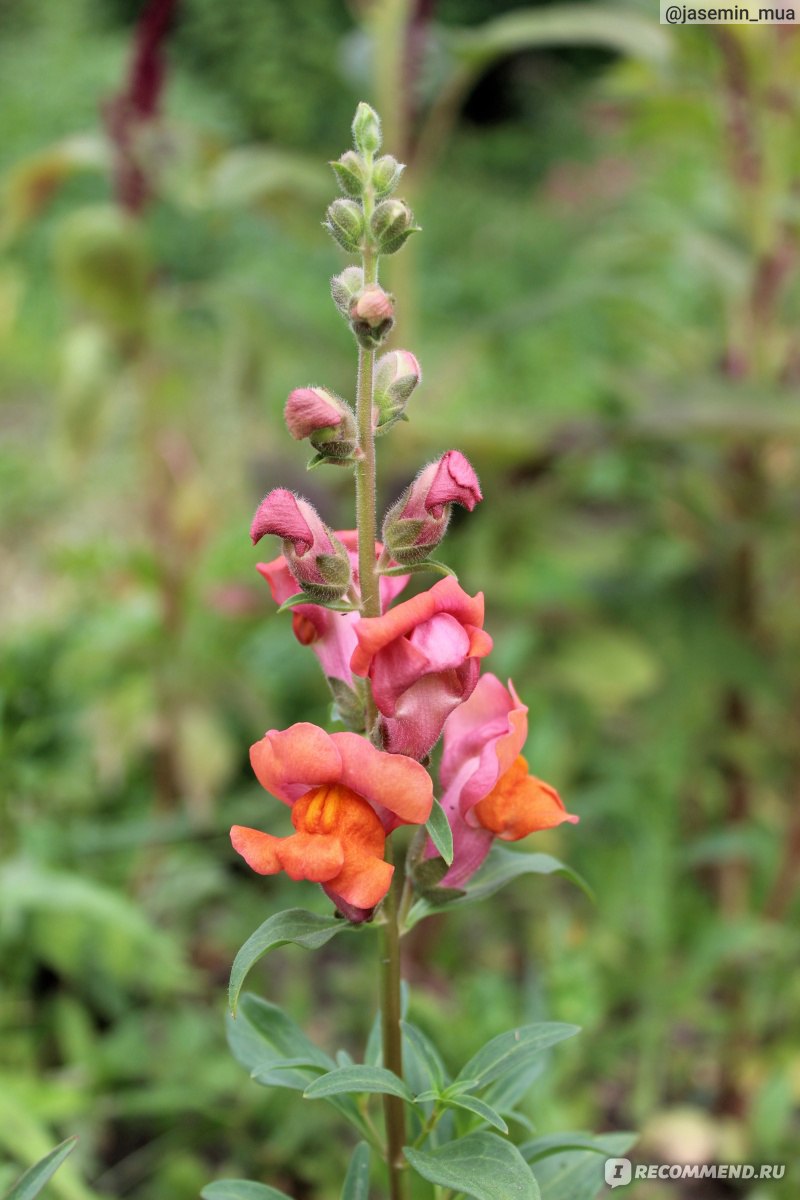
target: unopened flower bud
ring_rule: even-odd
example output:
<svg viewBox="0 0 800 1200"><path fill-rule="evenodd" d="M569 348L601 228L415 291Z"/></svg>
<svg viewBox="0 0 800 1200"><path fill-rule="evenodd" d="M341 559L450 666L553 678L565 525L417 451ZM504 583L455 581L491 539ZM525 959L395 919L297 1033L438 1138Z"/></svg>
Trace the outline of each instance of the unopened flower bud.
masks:
<svg viewBox="0 0 800 1200"><path fill-rule="evenodd" d="M368 175L367 167L362 157L350 149L337 160L330 163L342 192L349 197L358 198L362 196Z"/></svg>
<svg viewBox="0 0 800 1200"><path fill-rule="evenodd" d="M458 503L471 512L482 497L478 479L469 461L459 451L450 450L437 461L425 467L387 513L383 524L383 540L386 552L397 562L405 566L424 561L441 541L448 527L453 503Z"/></svg>
<svg viewBox="0 0 800 1200"><path fill-rule="evenodd" d="M346 548L323 522L314 508L309 502L285 489L274 489L264 499L258 507L251 526L251 539L255 545L265 534L273 534L283 539L283 551L287 566L303 592L318 601L334 601L342 598L350 587L352 575L351 562Z"/></svg>
<svg viewBox="0 0 800 1200"><path fill-rule="evenodd" d="M401 200L395 198L384 200L378 204L372 215L370 228L380 254L391 254L400 249L412 232L418 228L413 224L413 214L408 206Z"/></svg>
<svg viewBox="0 0 800 1200"><path fill-rule="evenodd" d="M352 302L349 311L351 327L361 345L369 349L379 346L386 338L394 323L394 313L393 298L377 284L368 284L356 297Z"/></svg>
<svg viewBox="0 0 800 1200"><path fill-rule="evenodd" d="M418 361L411 352L403 350L395 350L381 357L376 364L374 401L376 410L376 433L383 434L403 416L408 400L421 378L421 372Z"/></svg>
<svg viewBox="0 0 800 1200"><path fill-rule="evenodd" d="M296 440L307 438L318 453L332 460L343 461L351 457L358 443L355 415L349 405L341 398L321 387L307 387L292 390L287 400L284 415L289 434Z"/></svg>
<svg viewBox="0 0 800 1200"><path fill-rule="evenodd" d="M379 150L382 142L380 120L373 108L363 101L358 104L352 125L352 133L356 149L365 154L373 154Z"/></svg>
<svg viewBox="0 0 800 1200"><path fill-rule="evenodd" d="M335 304L344 317L350 318L350 310L353 302L363 289L363 271L361 267L349 266L331 279L331 294Z"/></svg>
<svg viewBox="0 0 800 1200"><path fill-rule="evenodd" d="M364 232L364 216L360 205L351 199L337 199L328 208L324 225L343 249L350 253L355 253L359 251Z"/></svg>
<svg viewBox="0 0 800 1200"><path fill-rule="evenodd" d="M405 168L404 164L399 163L393 156L387 155L378 159L373 166L372 175L372 182L375 194L378 199L388 196L396 187Z"/></svg>

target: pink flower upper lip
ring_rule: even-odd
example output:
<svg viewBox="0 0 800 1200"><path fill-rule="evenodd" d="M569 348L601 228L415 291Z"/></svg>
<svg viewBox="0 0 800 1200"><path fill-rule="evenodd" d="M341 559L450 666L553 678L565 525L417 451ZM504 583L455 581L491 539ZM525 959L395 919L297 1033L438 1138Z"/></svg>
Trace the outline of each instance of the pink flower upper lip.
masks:
<svg viewBox="0 0 800 1200"><path fill-rule="evenodd" d="M453 578L447 578L379 617L359 619L355 630L358 643L350 664L354 674L370 678L377 707L382 714L385 743L390 750L421 759L437 741L445 720L455 707L470 695L477 681L482 657L489 653L493 642L483 629L484 606L482 593L471 598Z"/></svg>
<svg viewBox="0 0 800 1200"><path fill-rule="evenodd" d="M445 504L458 503L471 512L483 498L477 476L468 459L457 450L450 450L443 455L436 465L436 470L425 499L424 504L425 510L435 517L440 517Z"/></svg>
<svg viewBox="0 0 800 1200"><path fill-rule="evenodd" d="M298 440L308 437L317 429L336 426L342 422L344 414L336 405L333 399L324 389L316 387L295 388L289 395L284 412L285 420L291 436Z"/></svg>

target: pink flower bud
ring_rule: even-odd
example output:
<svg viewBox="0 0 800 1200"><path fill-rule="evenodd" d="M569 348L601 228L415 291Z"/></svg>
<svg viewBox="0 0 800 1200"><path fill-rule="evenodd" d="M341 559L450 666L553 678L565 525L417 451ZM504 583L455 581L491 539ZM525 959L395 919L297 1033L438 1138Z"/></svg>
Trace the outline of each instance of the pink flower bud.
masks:
<svg viewBox="0 0 800 1200"><path fill-rule="evenodd" d="M376 328L387 320L393 318L394 310L391 297L377 284L368 284L352 306L350 311L352 317L364 321L372 328Z"/></svg>
<svg viewBox="0 0 800 1200"><path fill-rule="evenodd" d="M341 398L321 387L295 388L290 394L285 405L284 416L289 433L296 440L308 438L315 449L327 458L335 460L345 460L351 457L358 443L355 418L351 408Z"/></svg>
<svg viewBox="0 0 800 1200"><path fill-rule="evenodd" d="M383 528L383 539L388 553L399 563L406 565L424 561L444 537L450 519L452 503L457 503L471 511L482 498L478 478L466 457L456 450L450 450L441 459L426 466L387 513Z"/></svg>
<svg viewBox="0 0 800 1200"><path fill-rule="evenodd" d="M368 284L352 300L349 311L351 327L360 345L370 350L380 345L388 335L394 323L394 314L393 297L388 294L377 284Z"/></svg>
<svg viewBox="0 0 800 1200"><path fill-rule="evenodd" d="M251 526L251 539L255 545L265 534L273 534L283 539L283 550L287 565L301 589L314 599L322 601L336 600L344 596L350 586L352 576L350 560L346 549L323 522L314 508L309 502L285 489L274 489L264 499L258 507Z"/></svg>
<svg viewBox="0 0 800 1200"><path fill-rule="evenodd" d="M418 361L411 352L404 350L395 350L381 357L376 365L375 380L376 432L383 434L397 421L402 418L409 398L422 377Z"/></svg>

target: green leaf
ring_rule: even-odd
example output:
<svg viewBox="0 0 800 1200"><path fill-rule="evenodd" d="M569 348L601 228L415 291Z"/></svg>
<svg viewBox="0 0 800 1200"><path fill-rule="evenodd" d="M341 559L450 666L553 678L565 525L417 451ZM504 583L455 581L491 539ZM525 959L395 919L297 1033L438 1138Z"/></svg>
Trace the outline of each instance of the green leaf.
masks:
<svg viewBox="0 0 800 1200"><path fill-rule="evenodd" d="M502 1077L508 1071L516 1068L519 1063L535 1056L551 1046L579 1032L579 1027L565 1023L546 1022L526 1025L496 1036L484 1045L464 1066L458 1075L457 1080L476 1079L478 1087L483 1087Z"/></svg>
<svg viewBox="0 0 800 1200"><path fill-rule="evenodd" d="M304 592L300 592L289 597L279 606L276 612L280 613L302 604L310 604L337 612L351 612L356 610L352 604L315 598Z"/></svg>
<svg viewBox="0 0 800 1200"><path fill-rule="evenodd" d="M441 1102L446 1105L468 1111L478 1116L504 1134L508 1134L508 1125L499 1113L489 1105L477 1097L455 1094L443 1096Z"/></svg>
<svg viewBox="0 0 800 1200"><path fill-rule="evenodd" d="M77 1136L72 1136L57 1146L22 1175L6 1194L4 1200L30 1200L37 1196L59 1167L72 1151L77 1143Z"/></svg>
<svg viewBox="0 0 800 1200"><path fill-rule="evenodd" d="M228 1016L228 1040L234 1058L262 1083L268 1083L303 1091L310 1081L309 1071L326 1072L334 1067L334 1060L311 1041L294 1021L277 1006L252 994L245 994L242 998L239 1013L236 1018ZM279 1073L274 1080L267 1077L273 1070Z"/></svg>
<svg viewBox="0 0 800 1200"><path fill-rule="evenodd" d="M250 1072L252 1078L259 1084L286 1088L303 1092L315 1076L335 1070L335 1061L310 1040L296 1023L277 1006L252 994L245 994L241 1000L239 1012L235 1018L229 1014L227 1020L228 1043L235 1059ZM344 1095L331 1096L328 1102L364 1135L367 1131L364 1121L351 1097Z"/></svg>
<svg viewBox="0 0 800 1200"><path fill-rule="evenodd" d="M439 901L433 893L416 901L408 915L405 924L406 931L428 915L484 900L518 877L531 874L560 874L577 886L593 901L594 895L590 887L582 877L557 859L544 853L523 853L495 844L485 863L469 882L463 894L450 896Z"/></svg>
<svg viewBox="0 0 800 1200"><path fill-rule="evenodd" d="M529 1166L516 1147L494 1134L478 1132L430 1151L416 1150L408 1146L404 1150L405 1157L414 1170L429 1182L448 1188L477 1200L540 1200L539 1188Z"/></svg>
<svg viewBox="0 0 800 1200"><path fill-rule="evenodd" d="M443 1060L437 1049L428 1037L416 1026L404 1020L401 1024L404 1041L404 1054L410 1049L437 1094L445 1086L449 1078L447 1070Z"/></svg>
<svg viewBox="0 0 800 1200"><path fill-rule="evenodd" d="M369 1144L362 1142L355 1147L350 1162L341 1195L341 1200L369 1200L369 1174L371 1154Z"/></svg>
<svg viewBox="0 0 800 1200"><path fill-rule="evenodd" d="M603 7L592 4L565 4L553 6L544 11L539 9L523 9L505 14L470 30L461 30L451 39L458 58L475 72L484 70L497 59L523 51L540 47L596 44L621 53L658 62L666 60L672 45L669 33L651 18L622 7Z"/></svg>
<svg viewBox="0 0 800 1200"><path fill-rule="evenodd" d="M257 1182L231 1179L217 1181L206 1186L200 1193L202 1200L290 1200L286 1193Z"/></svg>
<svg viewBox="0 0 800 1200"><path fill-rule="evenodd" d="M432 810L426 826L428 832L440 855L449 866L453 860L453 834L447 817L439 801L434 797Z"/></svg>
<svg viewBox="0 0 800 1200"><path fill-rule="evenodd" d="M270 917L251 935L236 955L231 972L229 988L229 1004L231 1010L235 1015L239 996L245 979L254 964L269 951L288 943L299 945L309 949L318 949L344 929L351 928L347 923L331 915L323 916L299 908L285 910Z"/></svg>
<svg viewBox="0 0 800 1200"><path fill-rule="evenodd" d="M429 559L422 562L381 569L380 575L393 577L430 571L446 576L457 578L456 572L445 564L437 560Z"/></svg>
<svg viewBox="0 0 800 1200"><path fill-rule="evenodd" d="M335 1068L306 1087L304 1097L308 1099L321 1098L339 1094L359 1094L366 1093L395 1095L413 1104L412 1093L405 1083L391 1071L383 1067L363 1065L357 1065L350 1067Z"/></svg>
<svg viewBox="0 0 800 1200"><path fill-rule="evenodd" d="M530 1163L536 1163L536 1175L540 1185L542 1200L594 1200L604 1183L604 1159L623 1156L636 1140L635 1133L619 1133L598 1135L575 1133L555 1133L538 1138L519 1147L523 1157Z"/></svg>

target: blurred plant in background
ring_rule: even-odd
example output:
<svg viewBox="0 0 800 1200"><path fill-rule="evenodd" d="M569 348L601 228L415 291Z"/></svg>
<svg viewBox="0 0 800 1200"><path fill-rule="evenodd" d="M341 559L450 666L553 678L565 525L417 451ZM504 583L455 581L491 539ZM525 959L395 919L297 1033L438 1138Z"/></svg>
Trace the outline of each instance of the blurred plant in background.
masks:
<svg viewBox="0 0 800 1200"><path fill-rule="evenodd" d="M497 504L473 515L469 544L454 519L450 554L467 591L486 579L500 650L492 669L513 678L531 706L531 752L545 777L558 777L582 820L569 857L600 894L596 910L568 891L552 911L524 887L491 920L469 919L478 973L456 1001L449 983L466 932L419 931L434 972L416 981L416 1021L444 1042L542 1016L583 1024L596 1061L561 1055L526 1107L541 1132L560 1127L644 1128L641 1156L789 1161L797 1136L797 935L798 789L797 314L798 40L792 28L660 30L641 5L609 14L601 4L547 36L559 10L486 3L353 6L327 0L296 6L182 0L161 51L166 70L157 116L137 132L135 154L151 193L135 217L116 203L108 101L125 93L139 3L81 0L57 6L0 4L4 195L0 273L3 531L8 545L2 571L2 867L1 872L3 1185L68 1132L83 1134L80 1148L47 1186L60 1196L192 1197L236 1144L236 1173L269 1177L296 1196L335 1196L340 1156L323 1128L306 1129L254 1085L250 1112L228 1106L238 1079L221 1039L219 996L233 949L263 915L259 888L223 854L230 814L262 811L238 748L265 726L299 719L314 673L278 619L267 621L262 581L241 589L251 558L240 528L275 477L316 499L302 447L253 456L276 432L297 365L344 390L349 366L315 282L339 263L313 220L329 189L313 155L337 153L338 132L363 89L397 122L388 136L407 147L414 207L427 236L392 290L414 297L427 392L386 476L386 499L396 494L422 453L449 448L452 427ZM271 968L270 991L307 1019L306 961L296 951ZM323 950L337 1028L365 979ZM396 79L412 64L415 107L400 111ZM285 1171L311 1145L302 1179ZM766 1200L796 1194L789 1177Z"/></svg>

